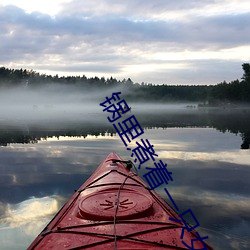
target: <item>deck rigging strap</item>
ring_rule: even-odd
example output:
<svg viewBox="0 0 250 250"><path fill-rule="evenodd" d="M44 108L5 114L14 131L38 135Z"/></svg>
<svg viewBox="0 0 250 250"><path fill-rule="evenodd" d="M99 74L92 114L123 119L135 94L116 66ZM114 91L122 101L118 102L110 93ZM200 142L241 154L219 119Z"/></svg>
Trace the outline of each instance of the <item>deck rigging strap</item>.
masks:
<svg viewBox="0 0 250 250"><path fill-rule="evenodd" d="M123 182L120 186L117 193L116 206L114 216L114 249L117 250L117 241L116 224L116 219L119 207L120 199L120 194L121 190L128 178L134 175L137 175L131 171L130 173L129 171ZM134 165L133 162L132 164Z"/></svg>
<svg viewBox="0 0 250 250"><path fill-rule="evenodd" d="M90 244L87 246L80 246L72 249L76 250L77 249L83 249L83 248L101 244L109 242L114 240L114 249L117 250L117 241L121 239L129 239L135 241L149 243L154 245L165 246L175 249L185 249L177 246L166 245L155 242L144 241L132 237L133 235L138 234L138 232L130 235L124 236L117 235L116 228L117 223L118 224L122 222L117 220L117 216L119 207L121 191L124 185L129 185L125 183L129 179L131 179L138 183L137 185L147 189L152 196L157 199L160 205L170 212L168 208L155 196L151 189L132 177L138 175L137 169L131 161L124 161L116 160L116 162L120 162L126 164L133 164L128 167L130 170L133 166L137 172L129 171L127 175L116 170L112 170L106 173L95 180L89 184L83 189L79 189L76 196L69 206L64 212L62 216L54 224L54 229L63 216L71 207L75 202L81 193L85 190L92 187L96 187L94 184L99 180L110 174L111 172L115 171L125 177L123 182L121 183L117 192L117 197L115 205L116 205L114 215L113 224L114 228L114 232L113 239L106 240L103 242L98 242ZM77 234L80 232L74 231L63 231L66 229L75 228L80 226L74 226L72 227L58 228L54 231L55 230L44 231L42 235L44 238L47 234L56 233L70 233ZM131 221L122 220L123 223L131 223ZM178 228L179 226L171 224L174 228ZM159 230L165 227L160 227L153 230ZM79 234L88 234L90 233L82 232ZM167 223L162 223L154 222L160 224L169 224ZM103 223L107 224L110 222L105 222ZM145 223L143 220L141 223ZM63 207L61 210L65 209ZM153 221L149 223L154 223ZM36 244L38 245L40 241ZM167 227L172 228L171 226ZM143 231L139 233L143 233ZM137 222L140 223L140 221Z"/></svg>

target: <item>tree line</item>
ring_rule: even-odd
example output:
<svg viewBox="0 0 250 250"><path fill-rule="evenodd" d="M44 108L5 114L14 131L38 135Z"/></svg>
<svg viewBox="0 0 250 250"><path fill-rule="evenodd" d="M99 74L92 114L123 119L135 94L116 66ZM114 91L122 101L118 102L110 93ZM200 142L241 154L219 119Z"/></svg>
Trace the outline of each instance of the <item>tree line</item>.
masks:
<svg viewBox="0 0 250 250"><path fill-rule="evenodd" d="M111 77L106 79L103 77L91 77L89 78L84 75L80 76L64 76L60 77L57 75L54 76L45 74L41 74L33 70L19 69L11 69L3 67L0 67L0 87L12 87L35 88L43 86L47 86L54 83L58 84L62 84L82 89L85 92L91 90L118 89L120 88L124 90L123 97L128 101L168 102L179 101L201 102L205 105L215 106L219 105L223 105L231 103L250 103L250 64L247 63L242 64L243 74L242 78L228 82L224 81L215 85L169 85L165 84L159 85L154 85L151 83L134 83L130 78L121 80Z"/></svg>

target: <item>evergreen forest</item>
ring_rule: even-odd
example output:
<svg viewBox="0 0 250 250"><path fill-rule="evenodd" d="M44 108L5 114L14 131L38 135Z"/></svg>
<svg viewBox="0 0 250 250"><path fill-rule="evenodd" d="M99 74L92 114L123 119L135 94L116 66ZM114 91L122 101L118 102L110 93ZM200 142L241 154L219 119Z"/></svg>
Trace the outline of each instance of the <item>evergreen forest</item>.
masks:
<svg viewBox="0 0 250 250"><path fill-rule="evenodd" d="M97 90L100 91L111 89L116 90L122 89L126 91L122 94L126 100L135 102L139 101L154 102L161 102L161 103L182 101L185 102L196 102L200 103L200 106L215 106L241 104L250 104L250 63L242 63L243 74L240 80L238 79L228 82L224 81L215 85L171 85L165 84L159 85L155 85L151 83L134 83L130 78L121 80L118 80L112 77L105 79L106 78L92 77L88 78L84 75L80 76L64 76L60 77L57 75L54 76L45 74L41 74L33 70L19 69L11 69L3 67L0 67L0 88L11 88L18 87L30 89L35 89L53 84L64 85L77 88L81 91L85 92Z"/></svg>

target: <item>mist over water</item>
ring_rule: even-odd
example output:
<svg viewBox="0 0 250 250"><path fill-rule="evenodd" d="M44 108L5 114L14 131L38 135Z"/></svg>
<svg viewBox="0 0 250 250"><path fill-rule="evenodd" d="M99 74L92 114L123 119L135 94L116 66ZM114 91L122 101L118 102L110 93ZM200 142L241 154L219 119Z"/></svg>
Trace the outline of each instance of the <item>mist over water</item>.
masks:
<svg viewBox="0 0 250 250"><path fill-rule="evenodd" d="M119 88L102 91L95 90L87 91L69 86L52 84L51 86L41 87L33 89L27 88L22 88L0 89L0 119L1 123L8 122L12 122L12 126L21 122L29 124L47 122L51 123L54 122L84 121L101 122L106 115L102 112L103 108L99 104L107 99L105 97L111 97L113 92L121 92L120 98L123 99L123 93L129 94L125 88ZM183 111L188 104L184 103L176 104L161 104L149 103L127 102L134 112L139 112L143 113L152 111L157 112L174 112Z"/></svg>
<svg viewBox="0 0 250 250"><path fill-rule="evenodd" d="M236 134L241 133L243 140L242 148L249 148L250 138L250 132L247 125L250 124L250 109L227 109L223 108L215 109L198 108L198 103L149 103L145 98L145 102L127 101L124 96L129 99L131 94L127 88L121 86L110 89L100 91L97 89L85 89L74 86L70 86L63 84L54 84L41 87L32 88L23 86L18 88L0 89L0 133L1 145L5 145L9 142L35 141L48 136L59 136L64 135L85 136L90 133L95 135L102 134L108 131L112 133L116 133L114 128L107 118L112 116L113 113L103 112L104 107L99 104L111 97L113 93L121 92L120 100L125 99L132 112L127 113L122 117L125 119L132 115L136 117L142 127L195 127L212 127L222 131L228 130ZM3 131L10 131L13 135L11 140L7 139L8 135ZM37 132L39 129L39 137ZM19 131L17 135L15 131ZM25 137L23 141L22 137Z"/></svg>
<svg viewBox="0 0 250 250"><path fill-rule="evenodd" d="M70 87L62 86L53 86L49 87L36 89L9 89L1 90L0 95L0 106L1 120L6 119L28 121L34 121L46 119L52 120L65 119L69 116L72 118L79 118L83 114L98 112L98 101L97 92L93 93L81 93L75 89L71 89Z"/></svg>
<svg viewBox="0 0 250 250"><path fill-rule="evenodd" d="M144 131L142 138L147 139L152 143L159 158L166 162L173 173L174 181L168 185L172 196L183 211L189 208L194 212L201 225L198 231L202 236L209 235L209 243L217 249L249 249L250 243L247 233L250 227L250 219L247 212L250 208L249 194L250 190L248 181L250 176L249 160L249 150L240 150L243 141L249 143L250 114L248 109L199 109L196 103L170 103L164 104L143 102L130 102L123 95L129 96L129 91L119 88L102 91L84 90L69 86L55 84L50 86L35 88L0 89L0 174L0 240L4 249L25 249L64 203L72 194L73 190L78 188L92 173L97 166L110 151L115 151L125 159L130 159L130 153L126 149L112 125L106 118L113 114L104 112L100 104L114 92L121 92L120 98L126 100L132 111L125 114L121 121L132 115L136 117ZM156 191L169 202L161 187ZM139 174L142 178L145 171L144 165ZM145 167L152 167L152 162L145 163ZM15 234L15 242L10 241Z"/></svg>

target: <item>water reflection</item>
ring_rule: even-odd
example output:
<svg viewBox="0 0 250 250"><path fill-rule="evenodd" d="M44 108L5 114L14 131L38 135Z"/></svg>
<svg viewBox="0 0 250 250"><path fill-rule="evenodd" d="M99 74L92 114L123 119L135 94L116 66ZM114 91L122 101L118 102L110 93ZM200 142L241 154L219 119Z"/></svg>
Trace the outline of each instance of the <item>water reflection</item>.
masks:
<svg viewBox="0 0 250 250"><path fill-rule="evenodd" d="M156 109L146 110L135 106L133 113L139 121L140 125L144 128L166 128L179 127L183 128L192 127L207 127L214 128L224 133L227 131L241 136L242 140L239 145L239 148L244 149L249 149L250 141L250 109L224 110L207 110L199 109L187 110L182 108L173 110L169 109ZM87 113L82 116L76 116L71 120L54 120L54 119L35 122L20 121L17 123L12 121L0 123L0 146L6 146L12 143L21 143L25 144L30 143L37 143L39 140L54 137L60 138L60 136L81 137L85 137L89 135L99 136L109 132L111 136L115 135L116 131L106 118L106 114L94 113L93 114Z"/></svg>
<svg viewBox="0 0 250 250"><path fill-rule="evenodd" d="M226 117L216 111L214 115L195 111L185 114L181 112L156 114L147 115L147 112L135 114L145 132L142 138L147 138L154 146L159 158L166 162L173 173L173 182L168 184L168 189L181 211L191 208L201 225L198 230L202 235L210 237L209 243L217 249L250 249L249 231L250 227L250 188L249 184L250 174L250 157L249 150L240 150L240 145L250 126L249 118L244 117L244 122L238 115ZM0 147L0 235L1 249L22 249L26 248L52 216L82 183L87 179L109 152L114 150L124 158L133 160L121 141L120 137L116 135L110 124L102 116L103 123L95 122L91 125L83 123L50 123L46 126L30 125L24 130L22 126L10 127L4 130L1 126L0 138L5 138L6 147ZM17 143L19 139L24 143L21 139L23 135L31 136L33 144L23 144ZM139 172L142 177L146 172L145 167L152 167L152 161L144 164ZM164 191L161 187L156 190L163 197L168 200Z"/></svg>
<svg viewBox="0 0 250 250"><path fill-rule="evenodd" d="M45 217L52 215L56 212L57 212L59 208L58 203L55 197L51 196L51 197L36 198L34 197L16 204L7 204L4 210L4 217L0 221L3 225L7 225L12 228L20 227L21 226L25 224L30 224L31 221L35 222L36 220L40 222L44 216ZM32 233L32 231L29 231L29 228L26 228L26 233Z"/></svg>
<svg viewBox="0 0 250 250"><path fill-rule="evenodd" d="M16 204L12 204L6 203L0 217L0 235L1 249L22 249L30 244L30 239L36 237L38 230L42 230L46 224L48 219L52 218L62 205L60 201L60 197L50 196L52 197L34 198L34 197Z"/></svg>

